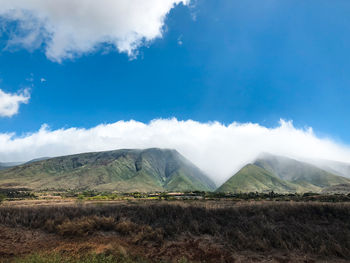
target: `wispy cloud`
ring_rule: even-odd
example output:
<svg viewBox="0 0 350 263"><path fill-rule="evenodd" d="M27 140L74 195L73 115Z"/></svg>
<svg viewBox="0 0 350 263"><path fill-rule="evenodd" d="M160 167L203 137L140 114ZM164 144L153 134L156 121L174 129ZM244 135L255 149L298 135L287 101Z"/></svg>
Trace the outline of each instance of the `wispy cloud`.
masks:
<svg viewBox="0 0 350 263"><path fill-rule="evenodd" d="M64 59L71 58L94 51L104 44L115 47L121 52L134 56L138 47L145 43L162 36L165 17L175 5L181 4L188 5L190 0L93 0L10 0L0 0L0 15L7 26L12 21L19 23L13 32L7 46L20 45L29 49L35 49L45 44L47 57L52 60L60 62Z"/></svg>
<svg viewBox="0 0 350 263"><path fill-rule="evenodd" d="M17 114L18 113L20 104L27 104L30 98L30 94L28 89L23 90L23 91L12 94L11 93L7 93L0 89L0 117L12 117L12 116Z"/></svg>
<svg viewBox="0 0 350 263"><path fill-rule="evenodd" d="M267 152L297 158L304 158L327 159L341 161L350 161L350 147L342 145L326 138L318 138L310 128L304 129L296 129L291 122L282 121L276 128L268 128L254 123L233 123L227 126L217 122L203 123L190 120L186 121L179 121L175 119L159 119L148 123L133 121L121 121L110 124L102 124L90 129L83 129L75 128L50 130L45 124L39 131L19 137L14 134L0 134L0 161L8 161L27 160L44 156L55 156L93 151L111 150L122 148L146 148L150 147L175 148L206 172L219 184L230 176L246 163L253 160L260 152Z"/></svg>

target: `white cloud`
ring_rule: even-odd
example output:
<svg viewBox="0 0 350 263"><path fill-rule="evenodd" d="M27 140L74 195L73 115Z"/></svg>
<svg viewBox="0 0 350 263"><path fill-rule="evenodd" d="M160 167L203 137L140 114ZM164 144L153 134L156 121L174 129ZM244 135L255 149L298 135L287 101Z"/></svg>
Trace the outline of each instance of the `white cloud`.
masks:
<svg viewBox="0 0 350 263"><path fill-rule="evenodd" d="M73 58L82 54L95 51L102 44L112 45L120 51L133 56L137 48L144 43L162 36L165 17L175 5L181 4L188 5L191 0L0 0L0 17L4 18L6 22L17 21L18 26L12 35L8 45L21 45L31 50L40 47L43 43L46 48L46 54L49 59L59 62L64 59Z"/></svg>
<svg viewBox="0 0 350 263"><path fill-rule="evenodd" d="M20 104L22 103L27 104L30 98L29 90L27 89L26 89L21 92L15 93L16 94L7 93L0 89L0 117L11 117L16 114L18 113Z"/></svg>
<svg viewBox="0 0 350 263"><path fill-rule="evenodd" d="M182 41L183 35L180 35L177 40L178 41L178 45L181 45L179 46L183 45L183 39Z"/></svg>
<svg viewBox="0 0 350 263"><path fill-rule="evenodd" d="M71 128L67 129L51 130L45 125L37 132L18 137L13 134L0 134L0 161L8 161L29 160L34 158L48 156L55 156L92 151L110 150L124 148L147 148L151 147L174 148L184 155L206 172L219 184L229 177L242 166L253 159L261 152L266 152L299 158L305 158L326 159L344 161L350 161L350 148L325 138L318 138L311 129L296 129L291 122L281 121L279 126L275 128L267 128L257 124L247 123L243 124L233 123L227 126L217 122L209 123L201 123L190 120L186 121L161 119L152 121L148 124L134 121L121 121L110 124L103 124L90 129Z"/></svg>

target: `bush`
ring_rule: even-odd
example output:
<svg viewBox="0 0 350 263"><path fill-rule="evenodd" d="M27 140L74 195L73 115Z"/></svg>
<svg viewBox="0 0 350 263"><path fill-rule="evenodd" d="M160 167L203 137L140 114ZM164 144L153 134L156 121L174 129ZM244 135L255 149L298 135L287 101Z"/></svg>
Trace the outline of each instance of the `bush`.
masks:
<svg viewBox="0 0 350 263"><path fill-rule="evenodd" d="M2 194L0 194L0 205L6 198L6 196Z"/></svg>
<svg viewBox="0 0 350 263"><path fill-rule="evenodd" d="M162 244L162 243L164 239L164 235L163 230L159 228L155 229L149 226L144 226L144 228L143 226L135 237L134 236L133 242L136 244L140 244L147 243L148 241L157 243L158 245Z"/></svg>
<svg viewBox="0 0 350 263"><path fill-rule="evenodd" d="M109 231L114 229L116 224L114 219L110 217L104 217L93 216L87 217L78 218L71 220L66 220L61 224L54 228L54 222L51 220L46 221L46 227L48 230L55 231L59 234L63 236L70 236L74 237L79 236L85 236L91 234L96 231L101 230L105 231Z"/></svg>
<svg viewBox="0 0 350 263"><path fill-rule="evenodd" d="M139 226L136 224L132 222L127 220L128 221L122 221L118 223L115 227L115 230L119 233L123 235L128 235L139 230Z"/></svg>

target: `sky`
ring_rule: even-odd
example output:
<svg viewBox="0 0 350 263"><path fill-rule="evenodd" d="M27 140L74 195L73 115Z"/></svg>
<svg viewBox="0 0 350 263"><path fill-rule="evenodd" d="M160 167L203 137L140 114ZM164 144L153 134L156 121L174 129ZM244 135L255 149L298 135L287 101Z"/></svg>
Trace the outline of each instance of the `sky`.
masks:
<svg viewBox="0 0 350 263"><path fill-rule="evenodd" d="M333 159L350 163L350 75L350 2L346 0L309 0L305 1L285 0L151 0L147 1L139 0L0 0L0 161L22 161L40 157L119 148L151 147L176 148L201 168L221 181L262 151L292 156Z"/></svg>

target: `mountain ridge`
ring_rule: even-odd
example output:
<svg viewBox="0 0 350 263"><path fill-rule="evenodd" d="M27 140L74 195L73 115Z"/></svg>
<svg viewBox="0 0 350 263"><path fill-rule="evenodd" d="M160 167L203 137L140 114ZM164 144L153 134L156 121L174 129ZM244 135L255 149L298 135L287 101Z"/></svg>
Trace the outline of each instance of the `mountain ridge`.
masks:
<svg viewBox="0 0 350 263"><path fill-rule="evenodd" d="M57 157L24 164L0 172L0 187L11 185L24 186L29 188L38 189L54 188L71 189L85 188L99 190L134 191L140 191L144 192L153 191L177 190L181 191L192 190L202 190L209 191L215 189L215 184L197 167L175 150L169 149L149 148L151 149L123 149L111 151L84 153Z"/></svg>
<svg viewBox="0 0 350 263"><path fill-rule="evenodd" d="M191 191L198 190L203 191L242 192L264 192L273 191L282 193L301 192L318 192L333 191L341 188L343 192L347 189L346 185L350 184L350 179L338 175L326 170L321 169L319 165L282 156L265 153L260 154L253 162L246 165L217 188L214 182L195 165L175 150L169 149L150 148L148 149L122 149L110 151L81 153L51 158L47 157L39 158L23 163L6 163L2 171L0 162L0 188L12 187L25 188L31 188L36 190L49 189L87 189L103 191L138 192L171 191ZM342 163L344 171L348 164Z"/></svg>

